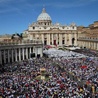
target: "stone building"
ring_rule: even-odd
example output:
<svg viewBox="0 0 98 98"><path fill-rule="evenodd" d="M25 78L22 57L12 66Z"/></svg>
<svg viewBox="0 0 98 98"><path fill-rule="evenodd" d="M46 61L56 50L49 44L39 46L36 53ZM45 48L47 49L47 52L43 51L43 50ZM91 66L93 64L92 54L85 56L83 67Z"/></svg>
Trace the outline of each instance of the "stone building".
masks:
<svg viewBox="0 0 98 98"><path fill-rule="evenodd" d="M10 40L12 35L6 34L4 35L0 35L0 42L6 40Z"/></svg>
<svg viewBox="0 0 98 98"><path fill-rule="evenodd" d="M31 41L33 39L42 40L42 43L45 45L49 45L64 46L77 46L77 27L75 23L71 23L70 25L62 25L59 23L54 24L53 25L52 20L50 16L46 11L45 8L43 8L41 14L39 14L38 18L37 16L37 21L33 23L30 25L29 26L27 30L25 30L23 34L26 34Z"/></svg>
<svg viewBox="0 0 98 98"><path fill-rule="evenodd" d="M11 39L6 39L8 38L4 39L2 37L2 41L0 41L0 63L1 65L4 64L8 63L17 62L27 59L29 59L33 57L42 57L43 55L43 46L42 41L32 40L28 40L30 39L26 40L20 39L18 35L17 37L16 33L13 37L13 39L9 38Z"/></svg>
<svg viewBox="0 0 98 98"><path fill-rule="evenodd" d="M98 21L95 21L95 22L87 27L79 26L77 30L78 32L78 46L84 48L93 49L94 50L98 50Z"/></svg>

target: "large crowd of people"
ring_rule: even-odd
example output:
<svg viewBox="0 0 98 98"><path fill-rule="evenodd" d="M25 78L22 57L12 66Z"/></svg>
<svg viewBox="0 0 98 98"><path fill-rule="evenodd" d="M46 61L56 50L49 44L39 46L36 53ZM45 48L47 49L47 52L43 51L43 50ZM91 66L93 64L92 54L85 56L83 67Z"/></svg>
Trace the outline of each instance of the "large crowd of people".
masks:
<svg viewBox="0 0 98 98"><path fill-rule="evenodd" d="M94 57L90 58L91 57L85 57L77 58L79 57L67 58L62 57L50 58L41 57L37 58L34 58L20 62L12 64L5 66L4 71L4 72L0 74L0 98L98 98L98 58ZM44 68L46 69L46 73L49 75L48 79L45 79L37 78L42 75L41 74L40 68Z"/></svg>

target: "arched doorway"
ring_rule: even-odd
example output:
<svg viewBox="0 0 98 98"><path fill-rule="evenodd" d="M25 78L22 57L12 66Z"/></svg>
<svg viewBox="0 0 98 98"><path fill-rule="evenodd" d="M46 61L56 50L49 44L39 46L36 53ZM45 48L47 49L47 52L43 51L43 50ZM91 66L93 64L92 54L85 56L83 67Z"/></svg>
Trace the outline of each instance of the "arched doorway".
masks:
<svg viewBox="0 0 98 98"><path fill-rule="evenodd" d="M74 44L75 38L72 38L72 44L74 47Z"/></svg>
<svg viewBox="0 0 98 98"><path fill-rule="evenodd" d="M45 39L44 41L44 45L47 45L47 41Z"/></svg>
<svg viewBox="0 0 98 98"><path fill-rule="evenodd" d="M55 39L53 44L56 45L56 41Z"/></svg>

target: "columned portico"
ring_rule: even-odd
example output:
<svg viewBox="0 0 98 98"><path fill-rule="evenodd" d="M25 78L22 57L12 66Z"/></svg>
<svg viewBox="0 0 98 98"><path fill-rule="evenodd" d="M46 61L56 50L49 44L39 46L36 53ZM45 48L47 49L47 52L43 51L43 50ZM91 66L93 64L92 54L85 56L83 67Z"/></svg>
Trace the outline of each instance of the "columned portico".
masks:
<svg viewBox="0 0 98 98"><path fill-rule="evenodd" d="M0 64L3 64L16 62L31 58L31 53L35 53L37 57L37 54L39 54L42 58L43 54L43 50L42 52L43 48L43 45L41 41L39 41L39 42L34 40L34 42L33 40L31 44L31 40L29 43L29 40L27 44L27 42L20 44L15 44L17 45L13 44L9 45L10 44L5 45L4 43L4 45L0 45Z"/></svg>

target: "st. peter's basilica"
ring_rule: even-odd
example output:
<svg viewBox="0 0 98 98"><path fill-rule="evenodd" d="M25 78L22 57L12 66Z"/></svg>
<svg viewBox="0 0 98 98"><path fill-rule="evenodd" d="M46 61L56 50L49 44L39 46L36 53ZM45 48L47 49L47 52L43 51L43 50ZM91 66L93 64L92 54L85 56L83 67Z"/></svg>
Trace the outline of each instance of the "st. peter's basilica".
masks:
<svg viewBox="0 0 98 98"><path fill-rule="evenodd" d="M30 25L29 26L27 30L25 30L23 35L27 35L27 39L28 37L31 41L33 39L42 40L42 43L45 45L50 45L63 46L61 45L70 46L77 46L77 27L75 23L71 23L70 25L61 25L60 23L56 23L54 24L53 25L52 20L50 16L46 11L45 8L43 8L41 14L37 17L37 21L33 23Z"/></svg>

